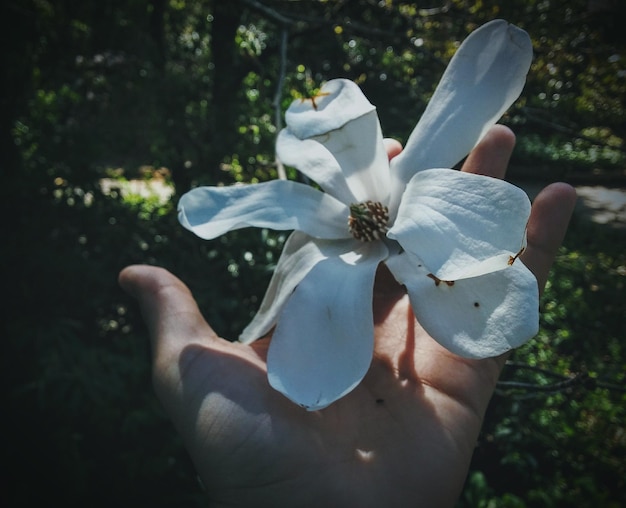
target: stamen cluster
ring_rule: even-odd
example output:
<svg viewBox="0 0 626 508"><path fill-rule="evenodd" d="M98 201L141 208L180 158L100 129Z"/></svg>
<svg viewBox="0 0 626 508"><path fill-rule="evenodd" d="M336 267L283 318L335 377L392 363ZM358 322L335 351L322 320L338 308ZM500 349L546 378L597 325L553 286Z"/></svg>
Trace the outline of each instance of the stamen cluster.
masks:
<svg viewBox="0 0 626 508"><path fill-rule="evenodd" d="M374 202L369 200L361 203L354 203L350 205L350 215L348 220L349 232L358 240L367 242L381 239L387 233L389 217L388 207L378 202Z"/></svg>

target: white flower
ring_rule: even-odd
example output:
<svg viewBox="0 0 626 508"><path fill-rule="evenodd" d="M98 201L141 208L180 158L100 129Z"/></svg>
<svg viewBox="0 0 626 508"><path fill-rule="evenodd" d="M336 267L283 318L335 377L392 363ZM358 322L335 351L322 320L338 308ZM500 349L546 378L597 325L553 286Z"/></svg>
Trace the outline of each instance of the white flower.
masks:
<svg viewBox="0 0 626 508"><path fill-rule="evenodd" d="M521 93L532 57L531 41L525 31L496 19L472 33L456 52L427 108L400 155L389 164L376 111L353 81L330 80L314 99L295 100L286 113L287 128L279 134L276 151L281 160L315 181L324 192L297 182L281 180L249 185L197 188L182 196L179 205L180 223L204 239L213 239L226 232L249 226L294 231L288 239L258 313L239 339L251 343L275 328L268 351L268 377L271 385L307 410L321 409L351 391L361 380L370 366L374 345L372 306L374 277L379 263L384 262L398 281L406 287L417 320L434 339L454 353L471 359L498 355L531 339L538 329L538 287L533 274L517 259L525 244L525 230L531 207L525 192L499 179L449 170L467 154Z"/></svg>

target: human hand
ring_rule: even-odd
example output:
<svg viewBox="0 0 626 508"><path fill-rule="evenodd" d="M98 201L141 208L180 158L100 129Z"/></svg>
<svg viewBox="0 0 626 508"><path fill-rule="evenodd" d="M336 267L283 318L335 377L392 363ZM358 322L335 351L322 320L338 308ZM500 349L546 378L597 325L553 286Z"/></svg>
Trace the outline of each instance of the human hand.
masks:
<svg viewBox="0 0 626 508"><path fill-rule="evenodd" d="M182 436L208 494L210 506L299 507L354 507L453 506L462 488L485 411L506 357L470 360L453 355L428 336L414 319L406 293L383 266L377 274L374 296L375 352L369 372L353 391L321 411L307 412L268 386L265 358L271 335L248 345L221 340L204 320L188 288L171 273L157 267L131 266L120 272L120 285L139 301L150 333L153 355L153 376L156 393ZM521 259L536 275L541 289L565 232L575 201L574 189L564 184L551 184L535 200L528 226L528 246ZM514 143L514 136L506 127L495 126L468 157L461 170L503 178ZM401 152L399 143L387 144L390 158Z"/></svg>

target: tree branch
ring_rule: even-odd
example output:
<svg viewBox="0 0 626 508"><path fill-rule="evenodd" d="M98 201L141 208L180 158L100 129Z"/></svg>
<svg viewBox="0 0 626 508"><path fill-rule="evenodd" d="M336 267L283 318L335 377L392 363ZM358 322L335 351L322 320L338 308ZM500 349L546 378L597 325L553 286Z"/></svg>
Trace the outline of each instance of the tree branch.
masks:
<svg viewBox="0 0 626 508"><path fill-rule="evenodd" d="M576 384L583 384L590 378L587 374L580 373L573 376L557 382L544 385L536 383L532 383L512 381L498 381L497 384L498 389L500 388L509 389L522 389L527 391L542 392L555 392L562 391ZM497 390L501 392L502 390Z"/></svg>
<svg viewBox="0 0 626 508"><path fill-rule="evenodd" d="M396 39L400 36L397 32L373 28L365 24L359 23L347 18L340 20L321 18L323 17L308 16L300 14L296 15L289 13L280 12L272 8L257 0L239 0L250 8L263 14L269 19L283 26L291 27L299 23L316 27L327 26L331 27L340 24L351 29L360 34L371 36L384 36Z"/></svg>
<svg viewBox="0 0 626 508"><path fill-rule="evenodd" d="M280 49L280 59L279 74L274 97L273 102L275 117L275 124L277 135L277 137L282 128L282 107L281 109L283 87L286 71L287 50L288 40L288 28L284 25L281 30ZM276 154L275 158L277 169L279 179L287 179L286 171L282 162Z"/></svg>
<svg viewBox="0 0 626 508"><path fill-rule="evenodd" d="M269 18L273 21L279 24L284 26L288 26L294 24L295 20L289 17L284 15L260 2L255 0L239 0L244 4L255 10L260 12Z"/></svg>
<svg viewBox="0 0 626 508"><path fill-rule="evenodd" d="M621 152L626 153L626 148L615 146L605 142L580 134L576 129L558 124L554 122L541 117L540 114L544 112L536 108L525 107L518 108L526 120L546 127L554 131L601 147L610 148Z"/></svg>
<svg viewBox="0 0 626 508"><path fill-rule="evenodd" d="M517 398L527 398L542 394L561 392L578 385L585 386L590 389L594 389L599 388L622 393L626 392L626 387L592 377L587 372L582 372L569 376L557 373L540 367L510 361L506 363L506 367L521 370L525 370L537 373L547 377L553 378L559 380L551 383L543 384L532 382L501 380L498 381L496 387L496 394L503 396L513 396ZM520 394L520 391L525 393Z"/></svg>

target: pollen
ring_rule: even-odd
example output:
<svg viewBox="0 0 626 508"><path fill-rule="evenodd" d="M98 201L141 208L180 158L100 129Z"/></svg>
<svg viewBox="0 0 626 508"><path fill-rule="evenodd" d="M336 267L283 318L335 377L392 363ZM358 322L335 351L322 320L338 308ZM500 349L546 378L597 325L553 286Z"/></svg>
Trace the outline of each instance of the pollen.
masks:
<svg viewBox="0 0 626 508"><path fill-rule="evenodd" d="M312 104L313 109L316 111L318 110L318 106L316 102L316 99L330 95L330 92L319 92L316 94L312 95L308 97L302 97L300 100L302 104L306 101L310 100Z"/></svg>
<svg viewBox="0 0 626 508"><path fill-rule="evenodd" d="M379 240L386 235L388 228L389 215L388 208L379 202L368 201L360 203L355 203L350 205L350 215L348 219L348 225L350 233L358 240L365 242Z"/></svg>
<svg viewBox="0 0 626 508"><path fill-rule="evenodd" d="M514 256L509 256L508 265L509 266L513 265L514 263L525 250L525 247L522 247L520 251Z"/></svg>

